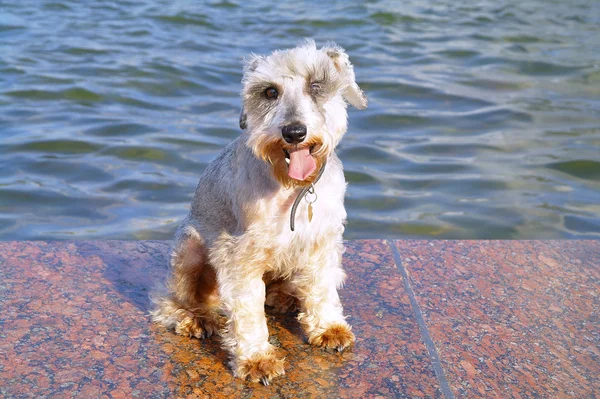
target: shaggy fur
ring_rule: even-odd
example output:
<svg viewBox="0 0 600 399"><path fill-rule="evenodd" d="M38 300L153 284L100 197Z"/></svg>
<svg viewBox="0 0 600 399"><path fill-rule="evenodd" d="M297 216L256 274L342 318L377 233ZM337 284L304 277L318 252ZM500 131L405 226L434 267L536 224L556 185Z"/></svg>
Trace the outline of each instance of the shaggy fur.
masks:
<svg viewBox="0 0 600 399"><path fill-rule="evenodd" d="M280 311L299 310L298 318L311 344L342 351L354 342L354 336L344 317L337 291L346 277L340 265L343 251L342 236L346 214L343 203L346 186L341 163L334 150L347 129L346 101L361 110L367 106L367 99L355 82L353 67L343 49L331 43L318 50L312 40L307 40L297 48L274 52L268 56L252 55L245 63L242 95L243 107L239 122L244 132L212 162L200 178L190 210L177 232L170 260L171 272L165 291L154 298L155 307L152 313L154 321L187 336L201 338L220 332L224 348L230 353L232 371L237 377L267 384L274 377L284 374L283 361L271 345L264 312L265 303ZM286 159L291 151L308 148L317 168L302 180L291 178ZM302 188L313 183L318 199L312 205L314 217L308 220L308 202L303 199L297 209L295 230L291 231L289 223L291 206ZM295 123L306 125L306 138L298 143L288 143L282 136L282 127ZM278 92L277 98L271 98L266 94L271 88ZM319 181L314 182L323 164L325 170Z"/></svg>

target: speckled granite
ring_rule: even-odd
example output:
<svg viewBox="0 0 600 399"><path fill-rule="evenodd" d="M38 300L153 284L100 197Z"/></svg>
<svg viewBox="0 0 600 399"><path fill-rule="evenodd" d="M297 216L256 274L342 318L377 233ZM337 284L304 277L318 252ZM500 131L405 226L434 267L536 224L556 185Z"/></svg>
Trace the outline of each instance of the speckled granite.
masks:
<svg viewBox="0 0 600 399"><path fill-rule="evenodd" d="M137 242L100 241L96 242L0 242L0 397L92 397L113 398L190 397L213 398L253 397L290 398L442 397L438 380L434 372L400 274L388 244L380 241L360 241L348 243L344 264L349 276L342 294L346 312L357 336L356 348L344 354L328 353L307 345L292 315L268 316L273 344L280 345L286 357L286 377L274 380L270 387L233 379L217 339L202 341L180 337L151 324L148 315L148 292L166 273L166 255L169 243L144 241Z"/></svg>
<svg viewBox="0 0 600 399"><path fill-rule="evenodd" d="M344 263L349 279L341 292L346 312L357 336L356 347L344 354L330 353L307 346L293 315L268 315L272 341L286 356L286 377L274 380L270 387L233 379L217 339L202 341L180 337L150 323L148 292L166 273L167 241L102 241L94 242L0 242L0 397L156 398L168 397L199 398L307 398L442 398L599 398L600 382L600 241L551 241L545 242L491 241L356 241L348 243Z"/></svg>
<svg viewBox="0 0 600 399"><path fill-rule="evenodd" d="M599 398L600 392L600 241L397 241L396 245L402 265L408 273L413 292L440 357L445 374L456 397L484 398Z"/></svg>

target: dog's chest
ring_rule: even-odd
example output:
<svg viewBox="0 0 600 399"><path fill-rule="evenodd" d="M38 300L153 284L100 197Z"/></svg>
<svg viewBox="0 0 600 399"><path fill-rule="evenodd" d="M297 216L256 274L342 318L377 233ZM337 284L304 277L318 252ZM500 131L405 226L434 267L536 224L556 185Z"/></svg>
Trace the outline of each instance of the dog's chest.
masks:
<svg viewBox="0 0 600 399"><path fill-rule="evenodd" d="M270 209L276 209L277 215L271 223L271 228L275 228L276 240L282 245L288 245L294 241L310 242L335 233L341 234L346 217L343 201L343 194L331 187L318 185L313 193L309 193L300 198L294 213L292 212L293 204L298 196L298 192L290 193L283 193L270 205ZM294 232L291 228L292 217L294 221Z"/></svg>

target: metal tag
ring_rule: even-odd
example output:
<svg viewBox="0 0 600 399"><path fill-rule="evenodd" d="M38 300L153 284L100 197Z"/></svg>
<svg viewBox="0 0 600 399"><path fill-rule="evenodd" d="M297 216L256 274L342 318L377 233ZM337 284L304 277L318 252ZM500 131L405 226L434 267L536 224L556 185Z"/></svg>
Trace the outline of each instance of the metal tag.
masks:
<svg viewBox="0 0 600 399"><path fill-rule="evenodd" d="M313 216L313 209L312 205L317 199L317 195L315 191L314 185L311 184L305 195L305 199L308 203L308 218L309 224L312 220Z"/></svg>

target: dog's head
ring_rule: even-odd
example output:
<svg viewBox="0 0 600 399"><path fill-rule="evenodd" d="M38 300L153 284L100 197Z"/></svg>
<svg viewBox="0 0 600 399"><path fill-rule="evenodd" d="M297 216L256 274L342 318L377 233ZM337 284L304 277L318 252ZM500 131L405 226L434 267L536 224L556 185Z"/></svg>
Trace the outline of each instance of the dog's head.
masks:
<svg viewBox="0 0 600 399"><path fill-rule="evenodd" d="M343 48L331 43L318 50L312 39L293 49L273 52L270 56L251 55L245 62L242 93L243 105L239 126L249 135L247 143L256 156L273 165L274 175L281 184L288 187L310 184L316 177L323 163L336 147L347 129L346 101L359 109L367 108L367 99L356 83L353 67Z"/></svg>

